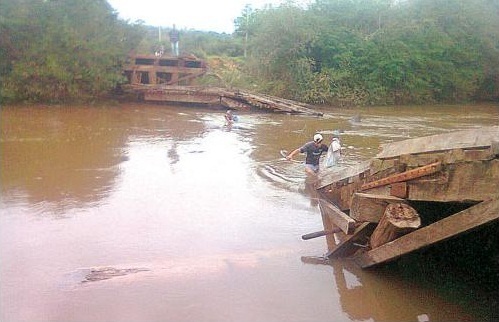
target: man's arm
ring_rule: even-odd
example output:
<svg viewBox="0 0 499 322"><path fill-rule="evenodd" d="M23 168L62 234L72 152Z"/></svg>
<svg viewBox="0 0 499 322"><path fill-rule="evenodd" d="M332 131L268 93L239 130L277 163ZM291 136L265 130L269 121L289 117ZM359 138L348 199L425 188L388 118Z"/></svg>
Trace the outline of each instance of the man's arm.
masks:
<svg viewBox="0 0 499 322"><path fill-rule="evenodd" d="M293 151L287 156L286 157L287 160L292 160L292 159L296 154L300 153L300 149L302 148L298 148Z"/></svg>

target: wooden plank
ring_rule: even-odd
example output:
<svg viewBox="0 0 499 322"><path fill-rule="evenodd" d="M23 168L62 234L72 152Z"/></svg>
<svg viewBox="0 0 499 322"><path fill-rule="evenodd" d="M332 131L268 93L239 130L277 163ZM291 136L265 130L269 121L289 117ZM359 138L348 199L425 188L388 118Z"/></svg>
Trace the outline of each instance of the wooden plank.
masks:
<svg viewBox="0 0 499 322"><path fill-rule="evenodd" d="M369 162L363 162L356 165L350 167L344 168L331 167L321 170L321 175L317 183L317 189L322 189L332 184L351 177L354 176L359 176L369 170L370 166Z"/></svg>
<svg viewBox="0 0 499 322"><path fill-rule="evenodd" d="M322 112L315 111L311 107L307 107L301 103L265 95L245 93L239 90L231 91L221 88L199 86L181 85L169 85L169 84L198 77L198 74L189 74L180 78L172 79L170 82L161 84L140 84L124 85L123 90L138 93L146 93L145 100L164 101L177 101L185 103L189 102L189 99L193 99L195 103L204 103L204 99L195 99L206 96L211 97L215 96L218 100L225 98L238 102L241 106L270 111L297 114L305 114L317 116L323 116ZM177 67L178 73L173 74L178 76L179 73L183 74L182 68ZM145 66L152 70L156 66ZM187 72L190 68L185 68Z"/></svg>
<svg viewBox="0 0 499 322"><path fill-rule="evenodd" d="M486 147L491 145L493 141L499 141L499 126L490 126L467 130L422 137L393 143L383 144L381 145L382 151L375 157L381 159L390 158L406 154L412 154L430 152L441 151L460 148Z"/></svg>
<svg viewBox="0 0 499 322"><path fill-rule="evenodd" d="M399 183L394 183L390 185L390 195L392 196L401 198L406 199L408 196L408 187L407 182L397 182Z"/></svg>
<svg viewBox="0 0 499 322"><path fill-rule="evenodd" d="M447 155L450 151L446 151L444 152L440 151L440 152L427 153L419 154L407 154L399 156L398 159L400 162L406 164L410 168L414 168L423 166L432 163L439 161L446 163L448 163L443 161L445 158L446 162L448 158ZM462 153L462 149L455 150L450 150L453 151L458 151Z"/></svg>
<svg viewBox="0 0 499 322"><path fill-rule="evenodd" d="M342 211L338 208L328 201L324 199L319 199L320 212L328 216L333 224L341 229L344 233L349 234L353 233L355 229L355 221Z"/></svg>
<svg viewBox="0 0 499 322"><path fill-rule="evenodd" d="M285 100L281 98L268 95L258 94L254 94L246 92L238 91L238 99L243 100L255 106L259 106L268 109L272 106L272 109L286 112L293 113L308 114L316 116L323 116L323 113L314 110L308 107L303 106L303 104L289 100Z"/></svg>
<svg viewBox="0 0 499 322"><path fill-rule="evenodd" d="M370 223L366 222L359 225L351 235L344 235L345 238L342 239L340 243L336 245L331 249L323 256L326 258L348 256L352 255L360 247L355 242L361 242L359 243L367 242L367 237L371 234L374 229L374 225Z"/></svg>
<svg viewBox="0 0 499 322"><path fill-rule="evenodd" d="M472 161L489 160L493 159L496 155L494 152L492 147L485 149L464 149L463 152L463 161Z"/></svg>
<svg viewBox="0 0 499 322"><path fill-rule="evenodd" d="M377 174L384 176L386 176L382 174L388 171L393 171L393 169L397 169L400 167L400 163L404 163L397 158L392 158L394 159L372 159L370 165L370 176L373 176ZM405 171L405 167L401 170L396 172L400 172Z"/></svg>
<svg viewBox="0 0 499 322"><path fill-rule="evenodd" d="M263 94L257 94L243 93L243 95L246 95L252 99L261 102L265 104L271 105L283 110L287 110L290 112L297 112L307 114L311 114L317 116L323 116L323 113L319 112L313 110L311 105L309 105L299 102Z"/></svg>
<svg viewBox="0 0 499 322"><path fill-rule="evenodd" d="M495 159L489 161L467 162L458 163L446 166L441 176L424 178L408 182L408 200L451 202L476 201L477 202L492 198L499 192L499 159Z"/></svg>
<svg viewBox="0 0 499 322"><path fill-rule="evenodd" d="M492 152L495 156L499 156L499 140L496 140L494 139L491 144L491 154Z"/></svg>
<svg viewBox="0 0 499 322"><path fill-rule="evenodd" d="M417 167L439 161L445 164L452 164L460 162L489 160L494 159L496 154L492 146L490 147L481 147L465 148L451 149L444 151L435 151L416 154L406 154L399 157L400 162L406 164L410 167Z"/></svg>
<svg viewBox="0 0 499 322"><path fill-rule="evenodd" d="M333 224L328 216L321 211L321 217L323 225L324 230L332 231L333 230L337 230L338 228ZM336 247L337 241L336 236L339 236L339 234L327 234L329 235L325 235L326 239L327 249L331 249L335 247Z"/></svg>
<svg viewBox="0 0 499 322"><path fill-rule="evenodd" d="M166 85L171 85L184 81L191 80L195 78L199 77L205 74L206 72L204 69L203 71L199 71L195 73L190 72L192 73L186 75L182 77L180 77L174 80L173 78L170 82L166 82Z"/></svg>
<svg viewBox="0 0 499 322"><path fill-rule="evenodd" d="M393 183L405 181L421 177L438 172L443 168L441 162L436 162L425 166L410 170L397 174L371 182L363 184L360 188L361 191L390 184Z"/></svg>
<svg viewBox="0 0 499 322"><path fill-rule="evenodd" d="M360 183L356 184L349 184L345 186L340 189L340 201L339 203L335 203L342 211L347 210L348 210L350 206L351 198L354 192L358 191L359 186L360 188Z"/></svg>
<svg viewBox="0 0 499 322"><path fill-rule="evenodd" d="M403 199L391 196L381 195L377 195L362 193L357 192L353 194L351 201L350 210L350 217L357 221L377 223L383 215L387 205L394 203L403 203L407 202Z"/></svg>
<svg viewBox="0 0 499 322"><path fill-rule="evenodd" d="M485 224L495 221L499 219L499 196L494 199L484 201L474 206L410 233L370 251L364 253L356 257L355 261L363 268L374 266L397 258L411 252L445 240L471 230Z"/></svg>
<svg viewBox="0 0 499 322"><path fill-rule="evenodd" d="M220 99L220 104L225 107L234 109L239 110L243 110L247 111L251 110L251 106L243 102L238 101L231 98L225 97L226 96L221 96Z"/></svg>

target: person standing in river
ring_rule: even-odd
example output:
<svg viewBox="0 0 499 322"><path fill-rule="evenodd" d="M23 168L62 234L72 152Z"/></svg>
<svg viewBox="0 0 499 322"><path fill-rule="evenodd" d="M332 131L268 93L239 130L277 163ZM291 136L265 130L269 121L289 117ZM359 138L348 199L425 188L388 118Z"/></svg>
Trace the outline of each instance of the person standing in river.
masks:
<svg viewBox="0 0 499 322"><path fill-rule="evenodd" d="M314 136L312 141L306 143L302 146L296 149L286 156L286 160L293 160L294 156L300 153L306 153L305 168L305 172L309 175L316 175L319 170L320 157L323 153L328 151L328 146L322 142L323 140L323 136L317 132Z"/></svg>
<svg viewBox="0 0 499 322"><path fill-rule="evenodd" d="M224 116L226 124L225 122L225 124L230 126L231 125L235 122L234 115L233 116L232 110L229 109Z"/></svg>

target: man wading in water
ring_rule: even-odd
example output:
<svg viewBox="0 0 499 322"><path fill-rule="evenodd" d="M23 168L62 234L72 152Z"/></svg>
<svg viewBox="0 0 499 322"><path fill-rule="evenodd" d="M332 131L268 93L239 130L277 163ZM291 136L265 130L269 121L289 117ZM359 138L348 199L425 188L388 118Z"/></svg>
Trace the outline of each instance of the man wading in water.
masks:
<svg viewBox="0 0 499 322"><path fill-rule="evenodd" d="M301 147L291 152L286 158L288 160L293 160L293 157L299 153L306 153L305 168L305 172L309 175L316 175L319 170L320 157L323 153L328 151L328 146L322 142L324 137L318 133L313 136L313 141L308 142Z"/></svg>

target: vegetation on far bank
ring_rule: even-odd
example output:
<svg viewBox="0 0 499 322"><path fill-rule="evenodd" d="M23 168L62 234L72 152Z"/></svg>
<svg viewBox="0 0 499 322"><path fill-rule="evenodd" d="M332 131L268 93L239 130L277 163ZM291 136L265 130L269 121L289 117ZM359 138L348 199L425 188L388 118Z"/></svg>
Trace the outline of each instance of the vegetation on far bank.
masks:
<svg viewBox="0 0 499 322"><path fill-rule="evenodd" d="M180 52L187 52L208 60L211 72L219 76L202 78L200 83L243 88L310 103L338 106L404 104L460 103L474 101L499 101L499 1L488 0L314 0L306 9L290 1L277 7L270 6L256 10L247 5L235 22L236 30L232 35L181 29ZM129 52L151 54L162 45L169 49L167 30L162 33L164 39L158 39L158 27L146 26L142 23L121 20L106 0L1 0L0 8L0 99L4 102L69 102L98 100L124 80L120 69Z"/></svg>

